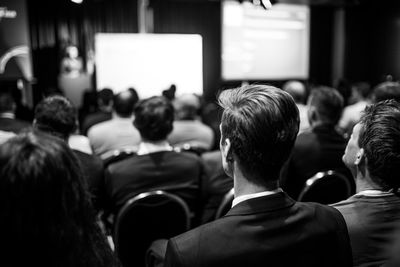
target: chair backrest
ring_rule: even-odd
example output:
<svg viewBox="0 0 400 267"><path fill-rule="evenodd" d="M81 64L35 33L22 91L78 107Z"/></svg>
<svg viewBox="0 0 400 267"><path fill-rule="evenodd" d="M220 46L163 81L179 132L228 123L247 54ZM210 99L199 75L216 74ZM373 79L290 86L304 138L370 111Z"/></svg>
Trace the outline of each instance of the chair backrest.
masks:
<svg viewBox="0 0 400 267"><path fill-rule="evenodd" d="M189 152L194 153L200 156L206 151L207 151L206 149L200 146L193 144L187 143L183 143L185 144L175 145L174 147L174 151L179 152Z"/></svg>
<svg viewBox="0 0 400 267"><path fill-rule="evenodd" d="M146 251L153 241L164 238L167 239L189 230L190 226L189 213L189 209L185 202L177 196L163 191L153 191L140 194L135 197L130 199L120 210L115 221L114 228L114 240L116 251L124 267L136 266L135 267L145 266L145 259Z"/></svg>
<svg viewBox="0 0 400 267"><path fill-rule="evenodd" d="M215 215L215 219L218 219L222 217L229 211L232 206L232 204L234 197L234 188L231 189L231 190L226 193L219 206Z"/></svg>
<svg viewBox="0 0 400 267"><path fill-rule="evenodd" d="M332 204L340 201L346 199L351 196L352 187L348 177L336 171L330 170L329 171L319 172L307 180L299 196L298 201L309 202L317 202L323 204Z"/></svg>

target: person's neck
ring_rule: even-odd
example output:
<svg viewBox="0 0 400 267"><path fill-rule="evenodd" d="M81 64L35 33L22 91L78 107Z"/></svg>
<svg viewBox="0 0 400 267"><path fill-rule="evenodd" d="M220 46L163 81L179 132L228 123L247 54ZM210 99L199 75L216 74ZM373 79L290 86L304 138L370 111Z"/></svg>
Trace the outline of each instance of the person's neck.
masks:
<svg viewBox="0 0 400 267"><path fill-rule="evenodd" d="M335 125L333 123L321 120L312 120L310 123L311 127L314 128L322 126L330 126L334 127Z"/></svg>
<svg viewBox="0 0 400 267"><path fill-rule="evenodd" d="M250 182L243 174L240 170L236 168L233 175L234 183L234 187L235 197L263 192L268 191L274 191L278 189L278 182L271 182L271 184L267 186L264 186Z"/></svg>
<svg viewBox="0 0 400 267"><path fill-rule="evenodd" d="M355 181L356 185L356 193L357 193L368 190L382 190L382 187L374 182L372 180L369 176L370 175L364 176L362 176L359 172Z"/></svg>
<svg viewBox="0 0 400 267"><path fill-rule="evenodd" d="M127 119L131 120L135 119L133 117L133 115L129 116L122 116L118 114L114 111L113 113L112 111L112 118L115 119L127 120Z"/></svg>
<svg viewBox="0 0 400 267"><path fill-rule="evenodd" d="M157 152L166 151L172 151L173 149L170 145L166 140L163 140L151 142L143 140L139 145L139 148L137 152L137 155L143 155Z"/></svg>

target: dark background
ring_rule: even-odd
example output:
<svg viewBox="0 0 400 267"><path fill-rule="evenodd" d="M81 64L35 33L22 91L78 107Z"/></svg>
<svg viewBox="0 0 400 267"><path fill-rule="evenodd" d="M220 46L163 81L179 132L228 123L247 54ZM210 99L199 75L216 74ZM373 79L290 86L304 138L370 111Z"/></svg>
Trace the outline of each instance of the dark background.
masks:
<svg viewBox="0 0 400 267"><path fill-rule="evenodd" d="M367 81L374 85L384 80L387 75L392 75L396 80L400 75L400 1L392 0L373 1L369 0L350 0L346 1L328 0L283 0L280 2L306 3L311 5L311 18L309 83L336 86L341 82ZM118 33L138 33L137 10L137 0L86 0L80 5L64 0L28 0L27 5L34 74L36 81L33 85L35 99L39 99L44 91L57 87L57 77L63 48L71 43L77 45L84 60L88 51L94 47L93 41L95 32ZM154 33L194 33L203 35L203 54L204 96L207 101L213 101L218 89L237 85L241 81L227 83L220 80L221 68L221 2L216 0L151 0L150 4L154 11ZM334 77L335 53L337 49L335 41L335 13L340 8L344 8L344 28L340 30L343 38L344 59L340 65L342 77ZM279 85L284 81L261 81Z"/></svg>

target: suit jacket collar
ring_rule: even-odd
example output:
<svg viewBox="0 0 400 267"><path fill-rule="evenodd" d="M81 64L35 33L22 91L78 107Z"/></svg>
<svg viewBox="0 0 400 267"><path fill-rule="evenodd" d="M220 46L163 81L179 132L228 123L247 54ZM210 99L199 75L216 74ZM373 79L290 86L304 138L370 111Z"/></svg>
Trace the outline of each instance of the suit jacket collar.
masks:
<svg viewBox="0 0 400 267"><path fill-rule="evenodd" d="M226 215L227 216L245 215L265 212L269 212L290 207L294 205L297 202L291 198L284 192L280 192L275 194L274 194L256 198L250 199L239 203L231 209L229 211Z"/></svg>

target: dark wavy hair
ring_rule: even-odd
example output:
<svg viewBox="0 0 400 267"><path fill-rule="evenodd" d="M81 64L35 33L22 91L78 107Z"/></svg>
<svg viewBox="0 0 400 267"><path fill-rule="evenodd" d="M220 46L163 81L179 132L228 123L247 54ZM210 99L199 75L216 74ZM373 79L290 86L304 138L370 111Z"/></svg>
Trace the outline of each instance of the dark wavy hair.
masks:
<svg viewBox="0 0 400 267"><path fill-rule="evenodd" d="M166 139L168 135L173 129L174 109L171 103L164 97L160 97L156 96L144 100L140 102L135 109L135 116L134 125L138 130L143 140L154 141L158 141Z"/></svg>
<svg viewBox="0 0 400 267"><path fill-rule="evenodd" d="M89 200L89 194L80 170L79 164L73 153L64 142L57 138L38 132L28 132L15 137L0 146L0 226L2 230L2 241L6 244L1 251L2 266L80 266L84 267L99 266L114 266L115 261L105 239L95 221L95 215Z"/></svg>
<svg viewBox="0 0 400 267"><path fill-rule="evenodd" d="M224 110L221 121L222 138L229 138L233 153L236 155L243 172L248 179L255 183L263 185L267 185L272 181L276 181L279 177L280 170L291 152L299 129L299 112L293 99L287 92L271 86L263 85L250 85L224 91L219 96L219 103Z"/></svg>
<svg viewBox="0 0 400 267"><path fill-rule="evenodd" d="M399 172L400 174L400 103L394 100L386 100L367 107L366 108L360 120L361 127L358 142L360 148L363 148L367 159L367 166L371 179L385 190L394 189L395 193L400 186Z"/></svg>
<svg viewBox="0 0 400 267"><path fill-rule="evenodd" d="M70 101L66 98L60 95L54 95L44 99L37 105L35 109L34 120L34 124L35 128L45 132L50 133L63 139L67 139L77 128L77 113L75 108Z"/></svg>

